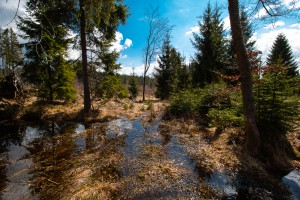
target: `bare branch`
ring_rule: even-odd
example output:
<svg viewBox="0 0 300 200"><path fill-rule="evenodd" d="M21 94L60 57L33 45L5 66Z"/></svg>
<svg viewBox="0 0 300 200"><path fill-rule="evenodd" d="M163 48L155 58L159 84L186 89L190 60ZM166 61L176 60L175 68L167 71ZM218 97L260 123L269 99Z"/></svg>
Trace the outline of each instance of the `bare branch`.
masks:
<svg viewBox="0 0 300 200"><path fill-rule="evenodd" d="M13 22L16 18L19 10L21 0L18 0L18 2L17 9L13 18L6 26ZM7 2L9 0L6 0L6 4Z"/></svg>

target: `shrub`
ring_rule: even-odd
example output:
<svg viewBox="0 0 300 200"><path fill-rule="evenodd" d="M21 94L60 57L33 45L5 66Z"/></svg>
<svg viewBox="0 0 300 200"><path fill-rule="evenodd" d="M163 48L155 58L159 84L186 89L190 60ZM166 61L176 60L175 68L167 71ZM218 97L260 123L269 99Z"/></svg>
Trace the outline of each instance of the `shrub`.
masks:
<svg viewBox="0 0 300 200"><path fill-rule="evenodd" d="M237 113L239 112L234 108L228 108L221 110L217 108L213 108L211 109L210 109L207 115L209 117L210 121L210 126L216 127L221 130L223 130L227 127L234 126L241 126L243 121L243 117Z"/></svg>
<svg viewBox="0 0 300 200"><path fill-rule="evenodd" d="M275 134L284 134L293 129L293 125L295 120L299 113L299 98L291 98L294 92L292 84L298 80L298 77L294 77L287 76L287 70L281 67L270 67L270 66L265 69L265 74L262 79L258 81L254 88L254 92L256 104L257 118L257 123L260 133L264 135Z"/></svg>
<svg viewBox="0 0 300 200"><path fill-rule="evenodd" d="M177 115L180 116L185 116L190 115L196 112L198 109L199 108L201 99L199 97L199 90L184 90L186 91L181 91L176 94L171 96L170 103L170 110L171 114Z"/></svg>
<svg viewBox="0 0 300 200"><path fill-rule="evenodd" d="M134 104L135 103L130 103L129 108L132 109L135 107Z"/></svg>
<svg viewBox="0 0 300 200"><path fill-rule="evenodd" d="M123 106L124 110L128 110L129 109L129 105L128 104L124 104Z"/></svg>

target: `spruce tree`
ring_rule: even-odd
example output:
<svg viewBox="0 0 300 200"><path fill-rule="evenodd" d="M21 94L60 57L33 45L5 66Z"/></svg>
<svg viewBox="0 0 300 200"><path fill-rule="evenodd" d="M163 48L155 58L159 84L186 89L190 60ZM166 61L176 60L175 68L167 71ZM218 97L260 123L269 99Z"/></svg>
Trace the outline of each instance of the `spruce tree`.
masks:
<svg viewBox="0 0 300 200"><path fill-rule="evenodd" d="M225 69L227 56L226 53L227 52L226 45L225 35L223 22L220 18L220 8L216 5L213 10L209 3L201 18L203 22L199 22L200 31L200 35L193 33L194 41L193 39L192 44L196 50L196 52L192 62L193 62L193 83L202 85L205 83L210 83L218 80L216 72L221 72Z"/></svg>
<svg viewBox="0 0 300 200"><path fill-rule="evenodd" d="M267 60L267 64L270 65L274 65L280 61L282 65L286 67L288 71L287 75L290 76L294 76L298 75L297 66L297 64L293 55L292 50L287 39L285 35L281 33L276 38L271 48L270 54L268 55Z"/></svg>
<svg viewBox="0 0 300 200"><path fill-rule="evenodd" d="M30 14L32 15L24 18L20 18L18 25L19 29L24 32L23 38L29 40L25 45L26 50L25 57L24 70L23 74L28 81L38 86L39 90L39 97L52 101L56 99L71 100L75 98L75 90L73 86L73 82L75 77L75 74L70 66L65 59L69 41L66 39L67 35L67 28L64 26L65 22L65 13L69 5L64 2L59 0L53 1L39 1L31 0L26 3L26 8Z"/></svg>
<svg viewBox="0 0 300 200"><path fill-rule="evenodd" d="M115 35L117 28L120 23L124 24L127 17L128 17L127 10L127 6L123 5L123 0L107 0L103 1L85 0L70 0L70 4L73 5L74 13L68 18L74 19L72 23L68 24L70 28L76 30L74 32L78 33L80 37L80 44L82 55L82 66L84 90L84 109L85 113L89 113L91 108L91 101L89 80L87 50L88 42L95 44L99 48L104 45L103 43L111 42L115 39Z"/></svg>
<svg viewBox="0 0 300 200"><path fill-rule="evenodd" d="M135 72L133 72L129 80L129 85L128 89L130 93L130 98L133 99L137 97L138 95L138 82L136 77L134 73Z"/></svg>
<svg viewBox="0 0 300 200"><path fill-rule="evenodd" d="M100 62L99 63L103 72L101 77L97 82L96 95L102 99L109 99L114 97L119 98L124 98L128 96L125 86L122 82L122 81L117 72L121 68L120 64L117 64L117 60L119 56L119 53L115 51L111 52L107 49L99 55Z"/></svg>
<svg viewBox="0 0 300 200"><path fill-rule="evenodd" d="M181 91L187 89L191 86L192 82L192 80L190 66L184 63L183 64L184 60L185 59L181 58L182 59L182 63L180 67L177 70L177 91Z"/></svg>
<svg viewBox="0 0 300 200"><path fill-rule="evenodd" d="M176 91L177 89L177 84L178 80L177 75L177 70L181 67L182 59L180 55L176 50L176 49L171 46L170 41L170 35L167 35L164 41L162 49L162 54L163 55L159 56L158 63L159 64L158 68L155 68L156 72L155 74L156 80L156 94L155 92L156 97L160 98L161 99L168 99L172 93Z"/></svg>
<svg viewBox="0 0 300 200"><path fill-rule="evenodd" d="M14 71L17 66L22 63L22 57L21 48L19 43L17 37L12 28L8 28L10 29L5 29L2 34L2 42L1 40L2 46L2 52L3 66L5 75L7 75Z"/></svg>

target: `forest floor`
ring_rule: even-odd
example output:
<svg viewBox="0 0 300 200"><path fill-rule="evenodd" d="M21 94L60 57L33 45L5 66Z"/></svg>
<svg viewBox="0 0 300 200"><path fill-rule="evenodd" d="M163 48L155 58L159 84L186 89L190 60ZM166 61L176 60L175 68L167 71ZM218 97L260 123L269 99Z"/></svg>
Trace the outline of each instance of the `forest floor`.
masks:
<svg viewBox="0 0 300 200"><path fill-rule="evenodd" d="M220 198L224 193L215 190L207 182L207 178L217 174L225 175L236 182L246 179L250 181L249 185L250 189L241 188L237 190L247 190L244 195L257 195L258 199L279 199L288 192L276 174L270 173L267 164L244 153L243 149L244 135L242 130L235 128L227 128L220 135L215 135L215 128L207 127L199 118L181 119L171 117L160 119L158 127L151 134L145 131L148 123L150 127L162 115L168 104L153 98L145 103L140 103L139 98L135 101L128 100L113 100L105 102L93 102L93 112L86 118L85 123L89 125L80 137L93 138L91 148L87 148L84 153L77 153L74 157L74 152L69 152L68 148L60 142L74 140L67 133L48 140L32 144L31 150L37 173L41 176L36 176L32 182L35 186L36 192L49 198L74 199L108 199L112 198L119 199L150 199L160 194L163 199L186 199L186 195L190 194L189 198L195 198L200 192L203 199ZM20 110L17 119L23 119L34 120L40 117L42 120L79 122L83 119L82 108L82 97L74 102L66 104L58 101L52 104L39 101L35 97L31 97ZM122 119L126 117L125 123L141 123L144 131L142 147L139 153L132 160L124 158L126 151L134 151L134 149L126 149L121 152L118 150L124 145L125 137L104 138L102 129L108 128L96 123ZM191 171L189 166L183 167L181 163L176 163L176 159L171 156L167 156L165 141L174 137L176 141L172 143L172 148L177 148L176 143L181 145L195 164L195 169ZM294 132L288 133L287 137L295 152L297 158L289 160L290 165L287 171L294 169L300 169L300 126ZM192 177L197 170L196 182ZM162 190L170 192L165 193L155 193ZM177 194L177 196L168 196L168 193ZM176 185L175 182L182 182L182 185ZM123 175L128 174L121 178L120 167ZM255 187L251 184L251 180L255 182ZM131 141L130 145L134 146L135 142ZM182 190L178 189L181 187L186 187Z"/></svg>

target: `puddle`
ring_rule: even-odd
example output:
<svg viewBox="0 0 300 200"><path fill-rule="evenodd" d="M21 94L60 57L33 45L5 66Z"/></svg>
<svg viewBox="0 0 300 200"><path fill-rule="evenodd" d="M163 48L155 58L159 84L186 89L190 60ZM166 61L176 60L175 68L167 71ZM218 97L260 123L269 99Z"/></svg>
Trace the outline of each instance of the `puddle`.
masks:
<svg viewBox="0 0 300 200"><path fill-rule="evenodd" d="M237 189L235 185L233 184L236 182L235 178L231 177L224 173L219 171L215 171L215 172L208 176L206 180L209 185L222 193L223 193L228 197L235 197L237 194Z"/></svg>
<svg viewBox="0 0 300 200"><path fill-rule="evenodd" d="M151 122L143 123L143 116L132 121L125 117L106 123L96 123L91 125L87 131L83 124L49 123L35 125L0 127L0 199L47 199L37 188L45 186L56 190L65 172L57 170L52 171L46 163L66 164L68 169L72 169L73 164L69 165L69 159L75 157L77 162L85 162L81 159L88 155L93 155L87 164L79 171L86 175L82 180L95 181L99 180L108 184L112 184L112 188L118 189L115 195L121 199L201 199L200 188L205 184L214 191L220 192L220 198L229 199L242 199L246 197L253 199L288 199L278 189L278 194L272 193L275 189L268 182L266 185L260 184L259 179L250 179L254 175L247 176L243 174L225 173L219 171L206 175L199 172L194 161L188 154L185 147L181 145L177 136L171 133L160 133L158 128L161 120L160 116ZM287 185L293 195L290 199L300 199L300 171L296 170L282 178L282 182ZM39 186L34 185L33 179L38 178L48 178ZM37 164L42 165L40 174L35 174L33 169ZM41 157L35 163L31 158L37 151ZM79 186L85 182L79 182ZM66 191L58 191L62 194Z"/></svg>
<svg viewBox="0 0 300 200"><path fill-rule="evenodd" d="M49 123L45 122L37 125L33 125L23 126L19 125L7 126L1 126L0 128L1 132L0 137L0 176L1 180L0 187L0 198L9 200L22 199L39 199L38 195L31 189L30 180L33 178L34 174L32 170L34 166L34 162L30 158L31 151L33 147L31 144L36 140L50 138L56 135L63 133L68 124L62 123L60 124L51 122ZM75 142L78 144L78 149L84 149L85 144L83 140L79 139ZM83 131L83 127L79 125L74 131L78 133Z"/></svg>
<svg viewBox="0 0 300 200"><path fill-rule="evenodd" d="M85 126L82 124L77 124L75 129L75 133L77 134L81 134L81 133L85 132Z"/></svg>
<svg viewBox="0 0 300 200"><path fill-rule="evenodd" d="M198 175L195 169L195 163L188 155L184 148L178 143L176 138L171 136L169 139L159 133L158 129L161 118L160 116L150 123L143 123L143 118L140 117L133 121L129 121L127 118L123 118L113 121L109 125L107 134L112 137L120 137L116 132L125 135L125 146L119 150L125 154L121 169L125 186L122 192L122 197L126 199L155 199L160 198L167 199L169 198L174 199L184 197L190 199L196 198L199 194L197 190L198 184Z"/></svg>
<svg viewBox="0 0 300 200"><path fill-rule="evenodd" d="M299 200L300 198L300 169L292 171L290 173L282 178L283 183L287 186L292 194L292 199L295 200Z"/></svg>

